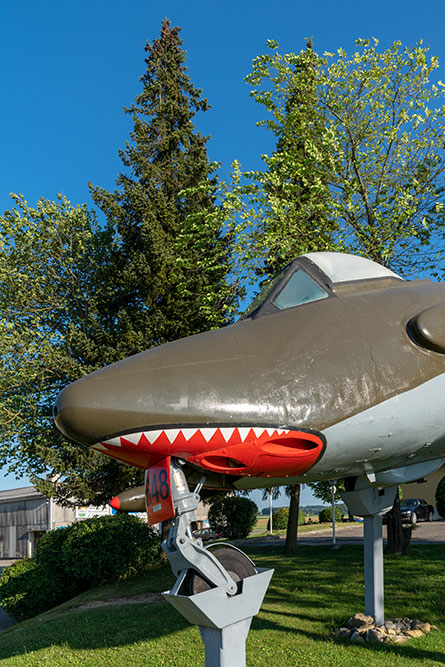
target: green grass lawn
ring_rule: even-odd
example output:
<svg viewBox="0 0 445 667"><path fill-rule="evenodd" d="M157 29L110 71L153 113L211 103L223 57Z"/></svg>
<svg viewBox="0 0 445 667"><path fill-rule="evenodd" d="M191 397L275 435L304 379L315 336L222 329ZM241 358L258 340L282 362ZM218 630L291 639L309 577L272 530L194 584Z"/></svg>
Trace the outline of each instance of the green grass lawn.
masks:
<svg viewBox="0 0 445 667"><path fill-rule="evenodd" d="M334 630L355 612L363 611L363 551L361 546L346 546L335 552L325 547L301 546L296 557L284 556L282 548L246 546L245 550L260 567L275 567L275 572L260 614L253 621L247 644L247 664L251 666L340 666L439 665L445 662L445 600L444 547L439 545L414 545L408 557L385 556L386 617L406 616L429 621L442 629L403 645L348 645L335 639ZM7 629L0 636L0 661L2 666L44 665L51 667L69 665L146 666L171 665L187 667L204 665L204 652L198 629L190 625L167 603L122 604L83 610L80 605L93 600L107 600L168 589L174 581L170 569L167 565L155 568L146 576L86 593L49 612Z"/></svg>

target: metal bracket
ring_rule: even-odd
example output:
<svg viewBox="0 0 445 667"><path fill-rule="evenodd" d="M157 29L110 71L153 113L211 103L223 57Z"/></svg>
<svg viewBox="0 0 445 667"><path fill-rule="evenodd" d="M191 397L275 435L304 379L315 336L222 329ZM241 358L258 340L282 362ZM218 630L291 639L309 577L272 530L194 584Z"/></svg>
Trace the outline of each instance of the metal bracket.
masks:
<svg viewBox="0 0 445 667"><path fill-rule="evenodd" d="M194 569L213 586L222 588L230 596L235 595L237 591L237 584L211 552L204 548L202 540L193 537L191 524L195 519L195 511L198 506L200 498L199 493L205 478L201 480L194 493L190 491L179 459L171 459L170 475L172 496L175 511L175 517L172 522L168 537L161 545L168 558L173 571L178 576L182 572L189 569Z"/></svg>

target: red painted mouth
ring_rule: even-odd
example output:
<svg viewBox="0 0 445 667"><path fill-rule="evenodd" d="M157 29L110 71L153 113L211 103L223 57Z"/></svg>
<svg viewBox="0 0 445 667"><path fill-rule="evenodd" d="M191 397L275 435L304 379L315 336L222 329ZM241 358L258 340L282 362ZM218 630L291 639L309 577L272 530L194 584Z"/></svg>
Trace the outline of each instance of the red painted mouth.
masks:
<svg viewBox="0 0 445 667"><path fill-rule="evenodd" d="M322 452L324 444L321 437L314 433L267 427L203 427L168 428L141 432L119 436L97 444L93 448L109 456L142 468L148 468L166 456L176 456L210 471L240 476L283 477L299 475L309 469L317 460Z"/></svg>

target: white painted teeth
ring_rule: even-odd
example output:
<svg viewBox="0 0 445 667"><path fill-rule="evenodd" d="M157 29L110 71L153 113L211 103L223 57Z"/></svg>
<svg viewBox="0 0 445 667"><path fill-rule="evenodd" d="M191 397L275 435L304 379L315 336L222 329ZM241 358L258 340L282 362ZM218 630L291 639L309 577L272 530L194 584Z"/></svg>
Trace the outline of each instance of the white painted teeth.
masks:
<svg viewBox="0 0 445 667"><path fill-rule="evenodd" d="M191 429L186 428L185 429L181 429L185 439L188 441L195 435L198 430L197 428L189 428Z"/></svg>
<svg viewBox="0 0 445 667"><path fill-rule="evenodd" d="M202 428L204 429L200 429L202 434L206 441L207 443L213 437L216 432L216 428Z"/></svg>
<svg viewBox="0 0 445 667"><path fill-rule="evenodd" d="M104 441L105 443L116 447L121 447L121 443L120 436L119 436L117 437L116 437L106 441Z"/></svg>
<svg viewBox="0 0 445 667"><path fill-rule="evenodd" d="M250 427L238 427L238 431L242 442L244 442L248 435L251 429Z"/></svg>
<svg viewBox="0 0 445 667"><path fill-rule="evenodd" d="M122 439L126 440L130 442L135 445L138 445L141 437L141 433L133 433L122 436Z"/></svg>
<svg viewBox="0 0 445 667"><path fill-rule="evenodd" d="M93 444L92 449L99 451L107 451L107 449L105 445L101 443L98 443L94 445Z"/></svg>
<svg viewBox="0 0 445 667"><path fill-rule="evenodd" d="M266 434L270 437L278 435L287 435L290 429L279 429L268 427L205 427L199 428L195 427L193 428L171 428L141 432L127 434L122 436L115 437L101 443L94 445L93 448L101 451L107 451L105 445L110 445L116 447L122 447L122 440L130 442L135 446L139 446L142 435L153 445L163 433L166 437L172 446L181 433L187 442L197 433L200 433L206 442L208 443L218 430L221 434L226 444L230 441L236 429L241 442L245 442L252 430L257 439Z"/></svg>
<svg viewBox="0 0 445 667"><path fill-rule="evenodd" d="M174 442L181 431L181 429L169 429L164 431L171 445Z"/></svg>
<svg viewBox="0 0 445 667"><path fill-rule="evenodd" d="M224 428L220 428L220 430L226 442L227 443L228 443L233 434L233 433L235 429L233 426L233 428L223 427Z"/></svg>
<svg viewBox="0 0 445 667"><path fill-rule="evenodd" d="M154 443L157 439L164 431L162 430L154 430L156 431L151 431L145 432L145 435L151 444L155 444Z"/></svg>

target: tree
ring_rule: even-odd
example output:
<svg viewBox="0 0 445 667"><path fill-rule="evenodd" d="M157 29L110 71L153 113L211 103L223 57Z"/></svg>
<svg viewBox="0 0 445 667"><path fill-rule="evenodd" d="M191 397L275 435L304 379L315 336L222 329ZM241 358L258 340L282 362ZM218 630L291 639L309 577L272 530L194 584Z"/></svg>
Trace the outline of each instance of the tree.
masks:
<svg viewBox="0 0 445 667"><path fill-rule="evenodd" d="M16 207L0 216L0 348L1 382L0 406L1 462L17 475L28 474L42 491L51 493L53 484L45 478L47 474L59 476L57 491L62 500L71 496L101 504L107 501L119 485L133 485L141 482L138 471L64 441L54 425L52 417L52 406L59 391L69 382L106 364L118 360L125 349L125 343L108 321L109 313L103 307L108 286L104 280L107 272L107 250L111 243L108 232L99 228L94 217L85 206L73 206L61 196L56 203L41 199L33 209L21 196L13 197Z"/></svg>
<svg viewBox="0 0 445 667"><path fill-rule="evenodd" d="M256 523L258 508L256 504L250 499L238 496L227 496L211 505L208 516L211 527L230 539L242 539L247 537Z"/></svg>
<svg viewBox="0 0 445 667"><path fill-rule="evenodd" d="M277 145L271 156L263 156L265 169L243 174L235 163L232 190L226 198L226 206L238 224L240 263L253 276L270 277L298 255L312 251L345 251L365 256L402 273L434 271L437 255L436 244L443 239L444 205L445 143L443 139L445 127L444 83L430 84L429 77L439 65L436 57L428 58L428 50L419 42L413 49L403 48L399 41L383 52L378 51L378 42L360 39L356 42L357 50L349 59L344 49L320 57L313 51L311 39L304 52L281 54L276 41L268 40L269 52L257 57L246 80L252 87L251 96L268 112L268 118L259 122L273 132Z"/></svg>
<svg viewBox="0 0 445 667"><path fill-rule="evenodd" d="M319 523L331 523L333 519L332 507L328 507L321 510L319 514ZM334 517L337 522L342 522L343 514L339 508L335 507Z"/></svg>
<svg viewBox="0 0 445 667"><path fill-rule="evenodd" d="M92 198L105 215L105 224L99 225L85 206L72 207L63 197L57 202L40 201L34 209L21 198L15 198L17 208L6 212L0 220L0 314L2 381L0 412L2 444L0 463L7 464L12 472L30 475L40 490L65 502L75 500L102 505L123 488L142 484L140 471L64 441L53 425L52 409L56 396L65 385L95 369L164 342L229 323L237 298L237 287L228 285L227 276L231 269L231 237L223 228L220 210L214 201L212 173L215 167L209 163L206 150L207 139L194 130L192 117L209 106L188 77L178 29L163 21L160 38L147 45L146 73L142 77L143 90L128 111L135 125L125 150L120 152L125 171L117 177L118 189L111 193L91 185Z"/></svg>
<svg viewBox="0 0 445 667"><path fill-rule="evenodd" d="M398 486L395 496L393 506L390 511L386 513L387 541L387 546L388 552L400 555L403 553L403 536L400 505L400 492Z"/></svg>
<svg viewBox="0 0 445 667"><path fill-rule="evenodd" d="M445 519L445 476L440 481L437 487L435 495L436 502L437 506L437 510L441 517Z"/></svg>
<svg viewBox="0 0 445 667"><path fill-rule="evenodd" d="M192 120L196 113L209 110L208 104L191 82L185 66L186 54L181 48L180 30L165 19L162 24L161 37L146 45L146 72L141 78L143 88L132 106L124 110L132 117L133 129L125 149L119 153L125 169L116 180L118 188L112 192L90 185L93 200L106 216L108 224L119 237L119 245L113 258L115 278L115 297L117 304L124 303L134 334L134 351L225 324L230 321L236 299L236 288L229 286L227 279L230 268L231 236L224 233L219 209L212 191L217 185L211 174L217 166L208 161L206 145L208 139L195 130Z"/></svg>
<svg viewBox="0 0 445 667"><path fill-rule="evenodd" d="M438 66L437 57L428 58L428 50L419 42L412 50L396 42L388 50L378 52L378 42L361 39L356 41L357 51L349 58L343 49L320 57L311 48L299 53L280 54L276 41L268 40L269 52L256 58L247 81L253 88L250 95L268 111L269 118L260 122L275 134L278 146L271 157L264 156L265 170L246 174L251 185L237 184L237 209L244 248L247 238L252 242L243 260L256 272L270 266L270 254L284 259L312 250L341 250L363 255L404 274L417 270L436 271L437 243L443 239L445 151L443 138L445 128L444 83L430 83L430 77ZM259 224L246 223L245 218L253 212Z"/></svg>

